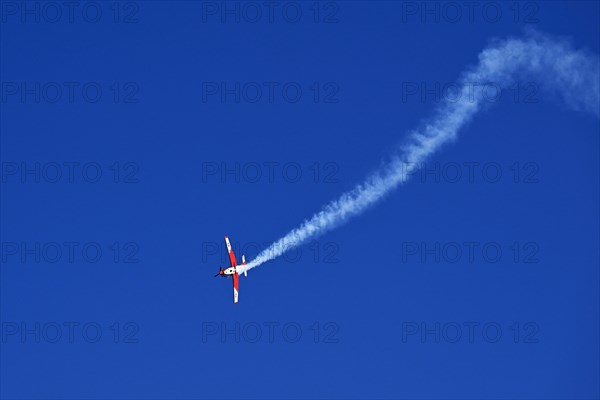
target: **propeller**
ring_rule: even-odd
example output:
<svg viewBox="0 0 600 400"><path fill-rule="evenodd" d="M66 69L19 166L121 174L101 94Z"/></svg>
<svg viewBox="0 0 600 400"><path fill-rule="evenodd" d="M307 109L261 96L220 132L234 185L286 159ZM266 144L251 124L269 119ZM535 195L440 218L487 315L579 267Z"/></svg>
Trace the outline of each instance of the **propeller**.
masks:
<svg viewBox="0 0 600 400"><path fill-rule="evenodd" d="M222 267L219 267L219 273L215 275L213 276L215 277L219 277L217 276L221 275L222 269L223 271Z"/></svg>

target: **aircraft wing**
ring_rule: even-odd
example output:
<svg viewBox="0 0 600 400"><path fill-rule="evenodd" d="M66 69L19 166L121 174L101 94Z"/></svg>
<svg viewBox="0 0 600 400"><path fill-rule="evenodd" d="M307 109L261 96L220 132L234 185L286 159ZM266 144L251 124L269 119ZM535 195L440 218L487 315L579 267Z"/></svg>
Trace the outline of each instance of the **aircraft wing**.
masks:
<svg viewBox="0 0 600 400"><path fill-rule="evenodd" d="M234 304L237 304L238 302L239 290L239 275L240 274L237 273L233 274L233 288L234 300Z"/></svg>
<svg viewBox="0 0 600 400"><path fill-rule="evenodd" d="M225 235L225 240L229 257L231 267L236 267L237 265L236 259L233 251L228 237L226 236Z"/></svg>

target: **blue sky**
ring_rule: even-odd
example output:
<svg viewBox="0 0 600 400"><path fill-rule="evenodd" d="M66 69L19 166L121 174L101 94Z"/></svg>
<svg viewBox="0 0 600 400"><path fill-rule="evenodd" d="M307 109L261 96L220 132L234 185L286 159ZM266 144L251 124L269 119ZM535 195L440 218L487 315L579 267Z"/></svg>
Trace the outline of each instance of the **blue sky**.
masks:
<svg viewBox="0 0 600 400"><path fill-rule="evenodd" d="M0 397L11 398L598 398L599 394L599 122L595 116L571 110L529 78L508 89L427 163L426 170L362 215L289 254L256 268L240 280L240 304L233 306L231 282L212 277L226 262L223 235L229 235L238 257L250 258L371 173L436 106L436 101L493 38L520 35L529 28L570 39L575 47L600 54L598 2L495 3L472 11L458 2L459 19L446 3L432 3L423 11L420 2L277 3L272 11L262 3L229 2L225 13L221 2L99 2L73 9L36 2L2 2L0 11L1 137L1 310Z"/></svg>

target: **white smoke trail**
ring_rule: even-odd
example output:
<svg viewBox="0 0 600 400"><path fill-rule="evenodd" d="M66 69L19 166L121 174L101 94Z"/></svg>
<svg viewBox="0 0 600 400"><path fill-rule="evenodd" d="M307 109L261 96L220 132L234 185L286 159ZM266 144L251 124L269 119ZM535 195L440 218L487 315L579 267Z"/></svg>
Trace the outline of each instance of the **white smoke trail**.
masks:
<svg viewBox="0 0 600 400"><path fill-rule="evenodd" d="M590 55L583 51L575 51L566 41L548 37L539 33L531 32L522 38L497 41L480 53L478 65L463 73L458 85L461 92L453 101L445 100L432 118L419 129L410 133L408 143L390 161L360 184L327 205L320 211L266 249L244 267L242 271L254 268L276 257L316 236L333 228L362 212L409 178L410 174L434 152L457 136L457 132L484 106L486 93L482 93L483 88L489 89L490 82L501 87L509 86L518 76L532 75L548 90L556 92L561 95L567 104L575 109L600 114L599 57Z"/></svg>

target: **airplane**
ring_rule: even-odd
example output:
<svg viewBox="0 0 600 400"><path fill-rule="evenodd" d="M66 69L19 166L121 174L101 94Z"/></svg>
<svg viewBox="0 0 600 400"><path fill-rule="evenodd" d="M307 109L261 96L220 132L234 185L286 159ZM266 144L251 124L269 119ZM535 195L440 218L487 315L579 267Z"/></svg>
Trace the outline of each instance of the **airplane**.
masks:
<svg viewBox="0 0 600 400"><path fill-rule="evenodd" d="M239 276L237 268L237 262L229 240L228 236L225 236L225 240L230 261L230 267L226 269L219 267L219 273L214 276L216 277L221 276L226 277L231 276L233 279L234 304L238 304L239 280ZM242 265L246 264L245 256L242 254ZM247 276L247 271L244 271L244 276Z"/></svg>

